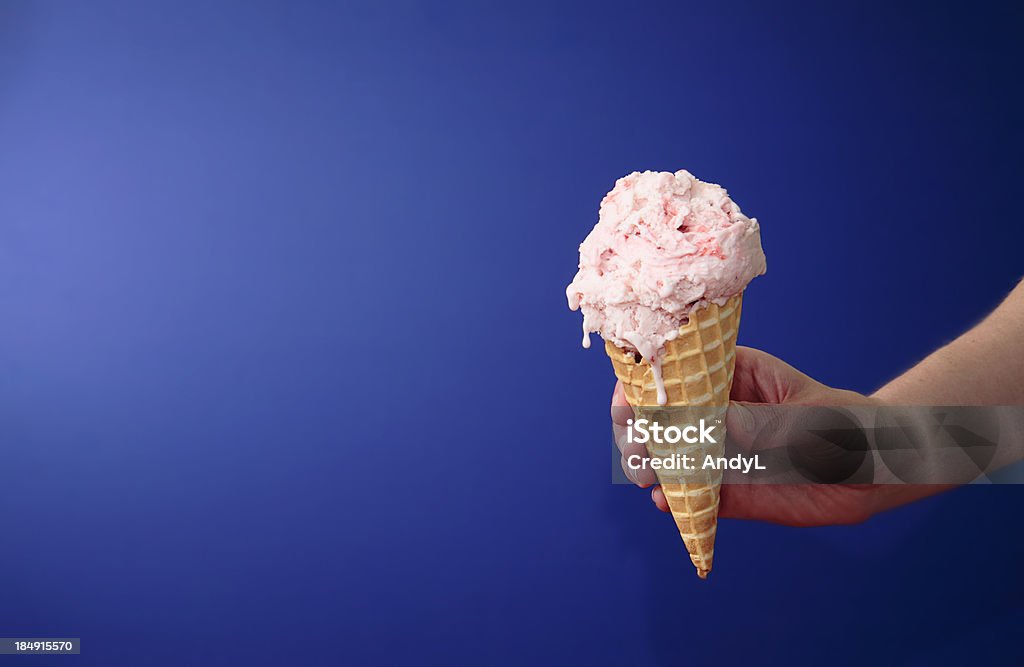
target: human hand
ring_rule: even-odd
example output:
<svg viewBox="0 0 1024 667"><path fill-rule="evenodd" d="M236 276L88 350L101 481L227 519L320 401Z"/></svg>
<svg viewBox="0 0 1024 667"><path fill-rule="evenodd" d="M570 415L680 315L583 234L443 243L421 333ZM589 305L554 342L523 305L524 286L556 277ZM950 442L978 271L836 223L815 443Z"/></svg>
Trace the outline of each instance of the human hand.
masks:
<svg viewBox="0 0 1024 667"><path fill-rule="evenodd" d="M827 484L743 484L742 479L730 484L728 478L721 488L720 517L759 520L795 526L812 526L859 523L870 517L878 508L879 487L875 485ZM750 432L749 424L754 420L750 407L757 404L843 406L879 406L882 401L853 392L831 388L816 381L773 356L755 349L738 346L727 428L733 438ZM627 476L643 488L653 487L651 495L656 507L666 512L670 509L651 469L633 471L625 463L633 453L646 457L644 445L619 441L623 468ZM617 382L612 398L612 420L620 427L633 415L621 387ZM749 439L743 443L749 454L772 447L773 443Z"/></svg>

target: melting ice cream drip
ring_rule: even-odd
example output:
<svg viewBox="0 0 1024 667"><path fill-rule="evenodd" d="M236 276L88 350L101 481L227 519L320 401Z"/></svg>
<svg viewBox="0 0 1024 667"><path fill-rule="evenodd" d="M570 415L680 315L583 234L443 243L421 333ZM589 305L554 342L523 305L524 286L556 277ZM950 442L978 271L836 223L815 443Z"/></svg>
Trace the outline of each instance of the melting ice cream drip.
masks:
<svg viewBox="0 0 1024 667"><path fill-rule="evenodd" d="M655 353L654 357L648 360L651 366L653 377L655 381L657 392L657 399L659 407L667 404L667 393L664 384L661 369L661 356Z"/></svg>
<svg viewBox="0 0 1024 667"><path fill-rule="evenodd" d="M654 348L648 345L633 343L632 347L636 350L634 354L634 359L638 364L642 360L646 360L650 366L657 392L657 401L659 406L667 405L667 392L664 384L662 370L662 358L665 351L664 347L660 348Z"/></svg>

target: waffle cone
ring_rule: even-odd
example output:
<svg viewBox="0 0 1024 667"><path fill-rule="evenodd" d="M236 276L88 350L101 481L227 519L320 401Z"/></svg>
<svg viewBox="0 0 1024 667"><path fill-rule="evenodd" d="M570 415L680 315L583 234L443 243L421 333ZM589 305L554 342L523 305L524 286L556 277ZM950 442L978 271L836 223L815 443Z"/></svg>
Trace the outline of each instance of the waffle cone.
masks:
<svg viewBox="0 0 1024 667"><path fill-rule="evenodd" d="M696 470L656 470L657 476L680 534L700 578L705 579L712 568L718 515L722 470L701 470L701 464L707 455L718 457L724 454L725 419L735 366L735 343L741 311L742 293L731 298L721 306L711 303L693 313L687 323L681 327L677 338L666 343L661 362L661 372L668 403L659 406L654 371L647 360L638 360L638 355L606 341L606 350L628 401L640 418L647 418L667 427L684 416L690 424L701 418L716 425L716 444L647 444L650 457L668 457L678 454L694 457Z"/></svg>

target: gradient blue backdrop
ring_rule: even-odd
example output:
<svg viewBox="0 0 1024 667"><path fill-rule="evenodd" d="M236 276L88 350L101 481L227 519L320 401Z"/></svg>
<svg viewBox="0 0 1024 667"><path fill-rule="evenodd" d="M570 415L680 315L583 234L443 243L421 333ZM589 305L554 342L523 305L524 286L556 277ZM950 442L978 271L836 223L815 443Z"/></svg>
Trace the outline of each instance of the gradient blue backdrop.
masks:
<svg viewBox="0 0 1024 667"><path fill-rule="evenodd" d="M617 177L635 169L688 169L729 188L745 211L760 218L770 271L747 292L741 341L773 352L825 382L868 392L971 324L998 302L1024 272L1020 210L1022 17L1019 3L690 3L279 3L6 2L0 11L0 636L81 636L82 657L37 659L32 664L385 664L457 661L485 663L842 664L1014 663L1024 657L1023 487L972 487L879 517L860 527L806 530L725 521L711 581L698 582L669 519L654 510L645 491L610 485L607 401L614 377L602 353L579 348L579 315L568 312L563 294L601 198Z"/></svg>

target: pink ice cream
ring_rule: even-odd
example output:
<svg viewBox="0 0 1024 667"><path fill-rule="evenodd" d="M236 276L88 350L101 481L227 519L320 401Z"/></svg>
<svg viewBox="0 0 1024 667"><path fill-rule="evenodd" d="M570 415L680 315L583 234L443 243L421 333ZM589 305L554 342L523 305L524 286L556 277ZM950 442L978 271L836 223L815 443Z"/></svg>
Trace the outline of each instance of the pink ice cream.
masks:
<svg viewBox="0 0 1024 667"><path fill-rule="evenodd" d="M753 278L764 273L766 267L757 220L746 217L721 186L700 181L684 169L677 172L635 172L618 180L601 204L598 223L580 246L579 270L566 292L571 310L583 310L583 347L590 347L590 333L596 332L619 347L638 351L658 371L664 343L674 339L692 310L713 302L721 305L730 297L740 293Z"/></svg>

